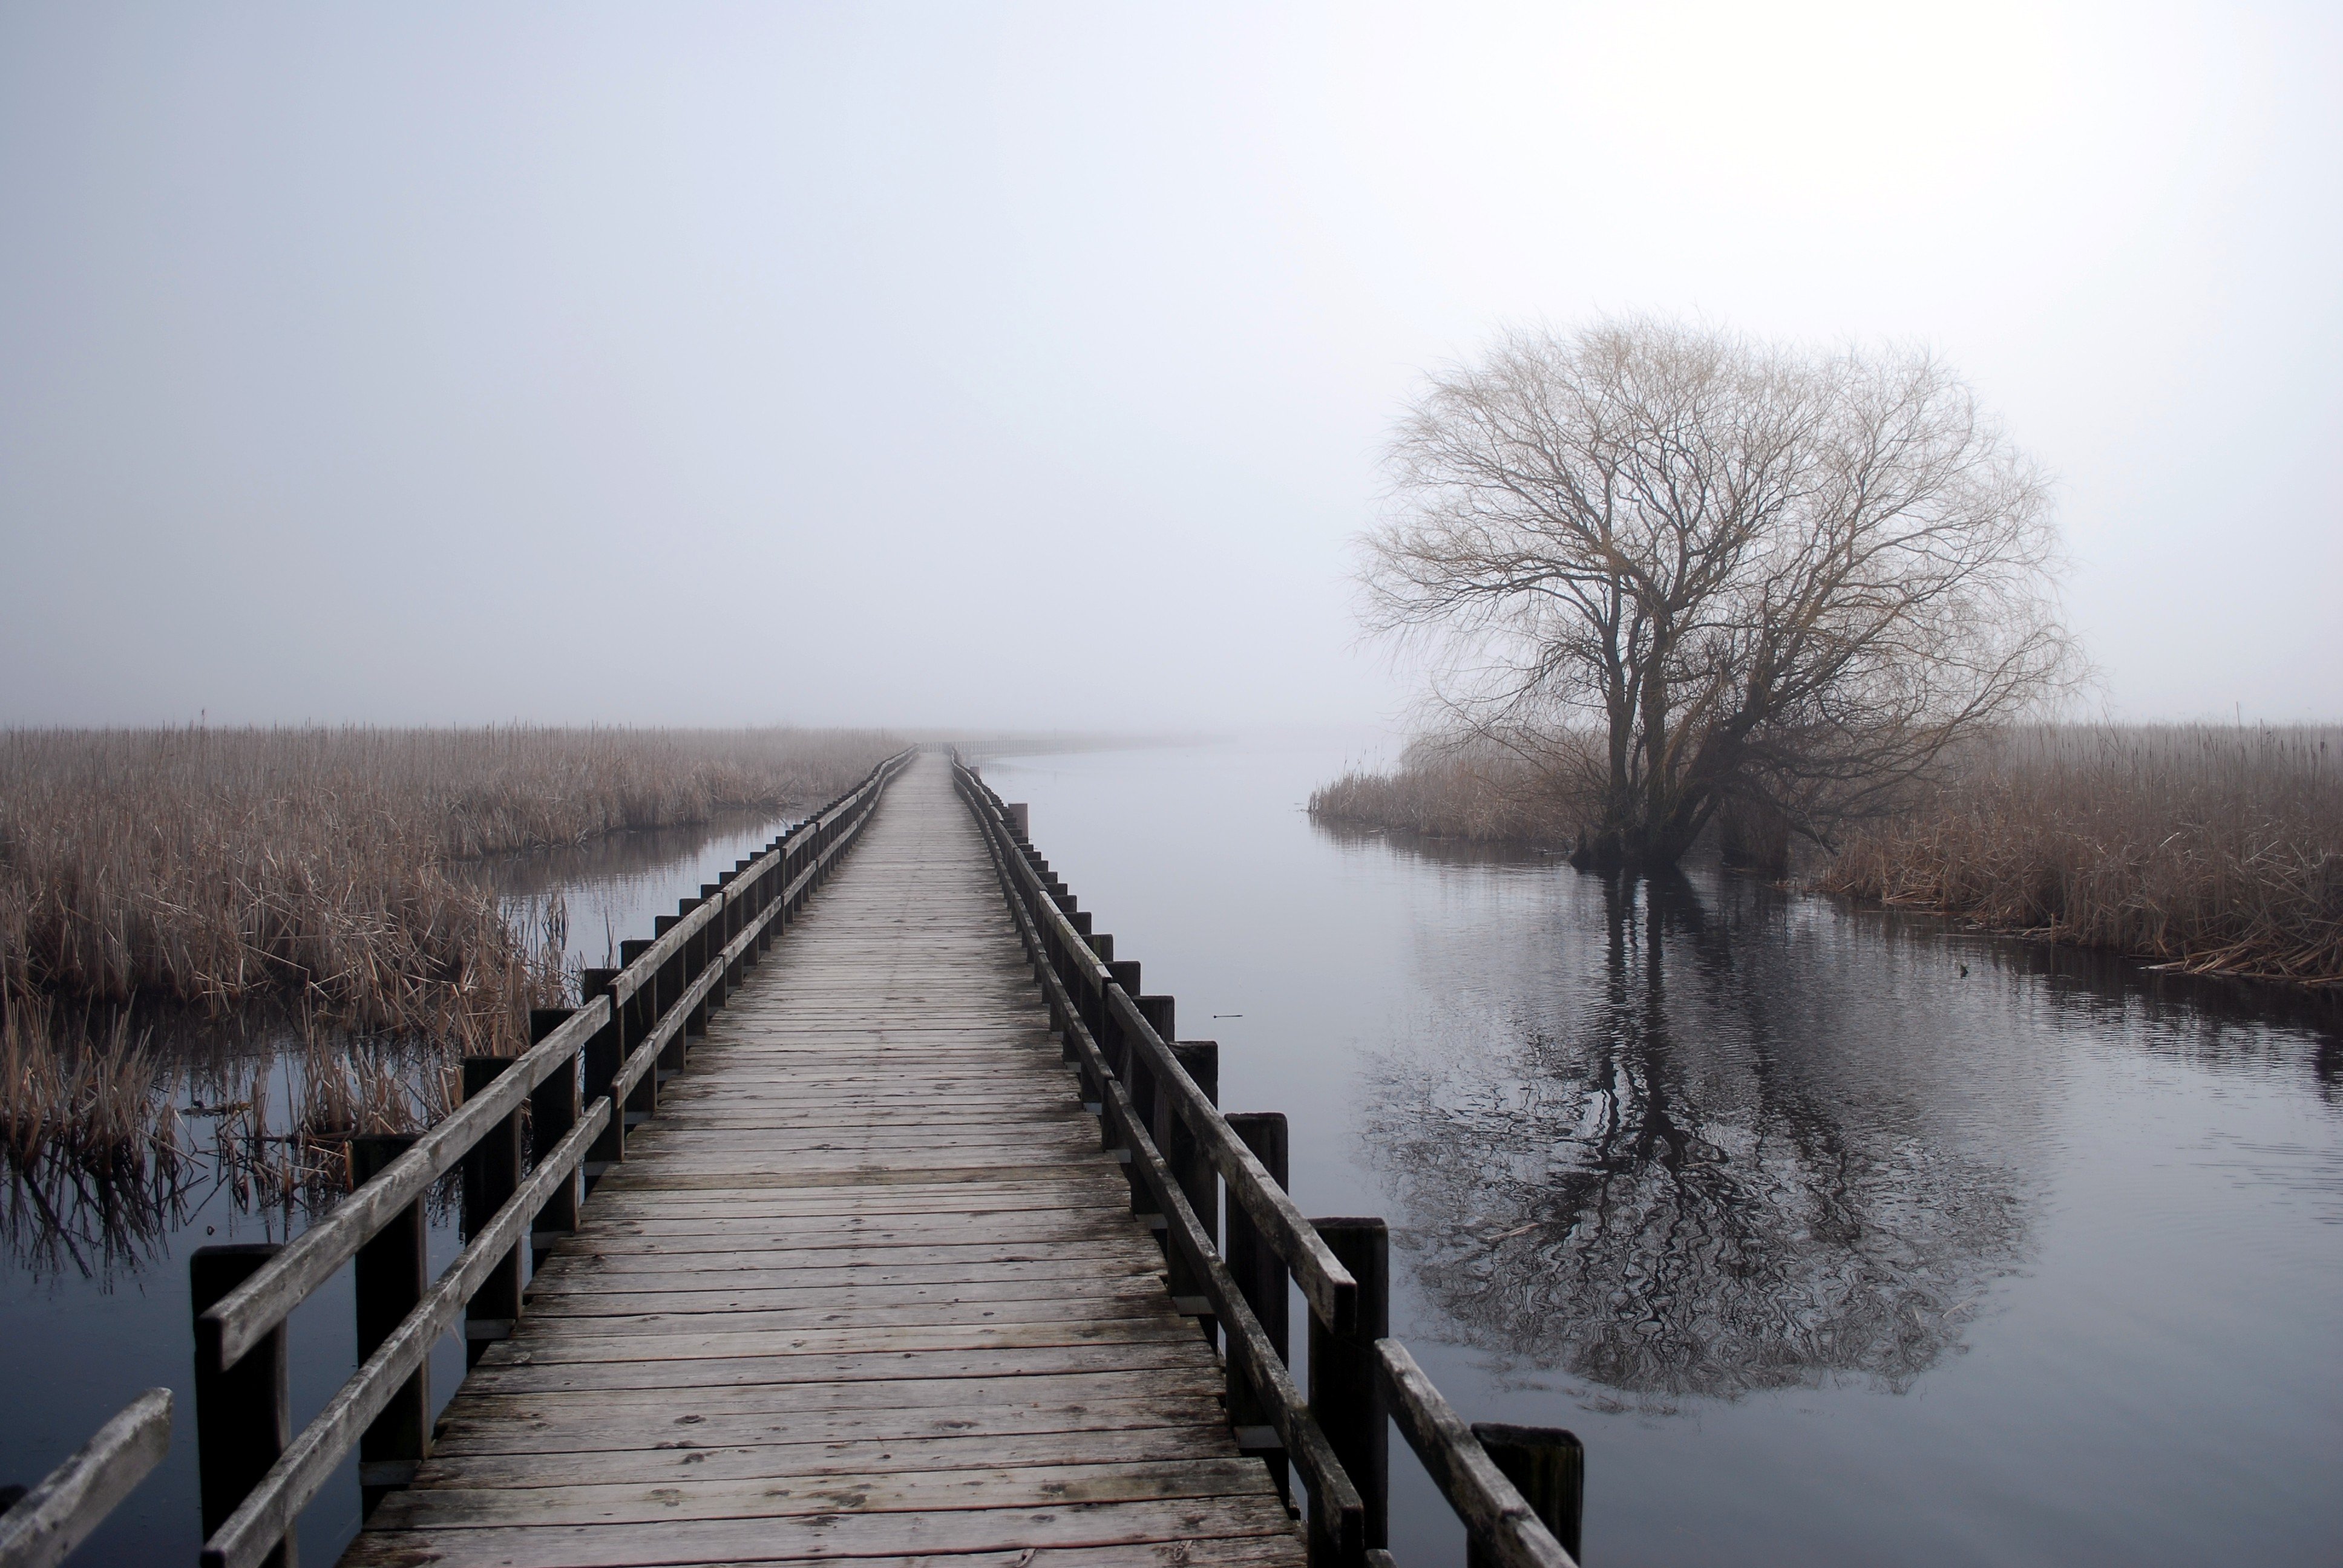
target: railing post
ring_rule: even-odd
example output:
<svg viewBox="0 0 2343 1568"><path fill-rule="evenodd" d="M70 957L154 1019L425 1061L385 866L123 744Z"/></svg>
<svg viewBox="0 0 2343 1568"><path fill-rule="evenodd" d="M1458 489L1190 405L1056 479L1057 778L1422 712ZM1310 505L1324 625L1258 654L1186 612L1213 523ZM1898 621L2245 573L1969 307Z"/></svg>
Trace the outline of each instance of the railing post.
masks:
<svg viewBox="0 0 2343 1568"><path fill-rule="evenodd" d="M627 1024L635 1009L633 999L614 1010L613 1019L587 1040L580 1053L580 1109L611 1094L624 1058ZM580 1171L588 1191L603 1170L624 1160L624 1109L614 1104L612 1116L588 1149ZM588 1001L607 994L619 971L603 967L580 970L580 995Z"/></svg>
<svg viewBox="0 0 2343 1568"><path fill-rule="evenodd" d="M1471 1430L1497 1468L1520 1493L1540 1520L1574 1561L1579 1557L1584 1503L1584 1446L1574 1433L1562 1428L1521 1426L1498 1422L1475 1422ZM1478 1542L1467 1540L1467 1568L1497 1568L1497 1556Z"/></svg>
<svg viewBox="0 0 2343 1568"><path fill-rule="evenodd" d="M740 878L745 866L745 862L719 877L719 885L729 890L725 911L723 948L729 948L745 930L749 906L748 890L740 885ZM724 986L727 994L738 990L744 977L750 956L746 950L728 963Z"/></svg>
<svg viewBox="0 0 2343 1568"><path fill-rule="evenodd" d="M1151 1062L1141 1054L1132 1041L1124 1040L1125 1077L1136 1107L1153 1136L1162 1123L1157 1108L1160 1097ZM1141 996L1137 991L1139 965L1134 961L1128 966L1131 972L1127 984L1118 977L1140 1014L1160 1039L1168 1044L1175 1039L1175 999L1168 995ZM1170 1151L1157 1136L1158 1149L1168 1156ZM1114 966L1119 972L1124 966Z"/></svg>
<svg viewBox="0 0 2343 1568"><path fill-rule="evenodd" d="M774 904L780 883L780 870L777 860L755 879L751 907L752 917L760 916ZM777 915L763 926L754 945L755 953L760 958L769 950L781 926L780 917ZM782 842L778 835L759 852L759 859L774 854Z"/></svg>
<svg viewBox="0 0 2343 1568"><path fill-rule="evenodd" d="M1134 1081L1132 1052L1102 988L1099 994L1100 1025L1093 1030L1111 1068L1133 1095L1135 1107L1151 1122L1151 1101L1139 1099L1142 1090ZM1088 938L1100 962L1107 970L1111 983L1135 999L1141 988L1141 964L1136 960L1115 960L1112 935L1101 933Z"/></svg>
<svg viewBox="0 0 2343 1568"><path fill-rule="evenodd" d="M688 942L660 965L658 973L658 997L653 1014L654 1025L675 1007L691 976ZM657 1071L663 1073L679 1070L683 1063L689 1021L682 1030L679 1030L660 1052L657 1060ZM666 937L680 921L681 916L659 916L654 919L655 937Z"/></svg>
<svg viewBox="0 0 2343 1568"><path fill-rule="evenodd" d="M578 1060L573 1057L531 1091L530 1135L533 1161L541 1161L577 1123L581 1109ZM573 1171L547 1199L530 1223L531 1271L543 1262L556 1235L577 1230L578 1208L578 1173ZM533 1044L541 1041L573 1016L574 1009L531 1010L530 1036Z"/></svg>
<svg viewBox="0 0 2343 1568"><path fill-rule="evenodd" d="M715 923L711 919L685 940L680 986L687 989L698 980L709 965L712 954L711 939L716 935ZM721 991L720 979L716 989L693 1005L675 1042L675 1060L670 1070L681 1069L687 1053L686 1039L705 1036L710 1007ZM705 891L698 898L679 900L679 918L689 915L709 901L709 892Z"/></svg>
<svg viewBox="0 0 2343 1568"><path fill-rule="evenodd" d="M1388 1545L1387 1419L1376 1378L1374 1342L1388 1335L1388 1231L1381 1218L1325 1218L1311 1221L1332 1251L1357 1282L1354 1322L1338 1330L1310 1313L1309 1402L1315 1417L1364 1503L1364 1545L1373 1549ZM1311 1537L1312 1564L1333 1562L1334 1543L1325 1540L1313 1517Z"/></svg>
<svg viewBox="0 0 2343 1568"><path fill-rule="evenodd" d="M1151 1066L1126 1035L1121 1018L1111 1006L1103 1006L1105 1034L1113 1045L1101 1047L1128 1092L1138 1121L1161 1152L1164 1152L1159 1131L1155 1080ZM1161 1039L1172 1015L1171 998L1145 999L1136 996L1140 967L1136 961L1109 962L1117 982ZM1133 1214L1159 1217L1159 1202L1134 1162L1125 1169L1131 1191L1131 1208ZM1172 1253L1167 1226L1156 1235L1170 1258ZM1105 938L1107 951L1111 953L1111 937Z"/></svg>
<svg viewBox="0 0 2343 1568"><path fill-rule="evenodd" d="M676 993L670 987L677 962L672 960L659 966L637 992L622 1042L623 1056L629 1056L651 1035ZM621 1119L628 1130L657 1112L659 1071L655 1068L642 1075L628 1096ZM632 940L621 942L621 958L630 963L654 945L655 941ZM674 917L655 917L654 928L661 935L673 926ZM672 1051L662 1051L661 1060Z"/></svg>
<svg viewBox="0 0 2343 1568"><path fill-rule="evenodd" d="M1158 1091L1154 1139L1202 1227L1216 1251L1221 1244L1220 1178L1202 1144L1174 1108L1170 1094ZM1216 1041L1177 1041L1171 1046L1177 1061L1212 1103L1218 1104L1219 1047ZM1174 1294L1202 1294L1204 1284L1176 1248L1168 1252L1170 1284ZM1209 1314L1198 1317L1199 1327L1209 1342L1218 1343L1218 1322Z"/></svg>
<svg viewBox="0 0 2343 1568"><path fill-rule="evenodd" d="M463 1233L468 1239L483 1231L519 1185L522 1162L522 1130L518 1108L494 1124L462 1159ZM476 1364L491 1342L507 1337L521 1312L523 1242L518 1242L496 1264L465 1309L467 1367ZM462 1064L465 1097L468 1101L482 1092L514 1064L515 1057L464 1057Z"/></svg>
<svg viewBox="0 0 2343 1568"><path fill-rule="evenodd" d="M419 1302L430 1284L427 1253L427 1233L424 1200L419 1197L387 1221L354 1255L353 1272L357 1359L362 1364L385 1342ZM388 1492L410 1483L417 1464L428 1456L431 1423L428 1359L394 1393L389 1402L361 1435L358 1451L362 1516L369 1515ZM415 1144L417 1134L362 1134L350 1140L350 1159L354 1187L364 1185Z"/></svg>
<svg viewBox="0 0 2343 1568"><path fill-rule="evenodd" d="M197 1321L195 1388L202 1529L206 1539L216 1533L282 1454L291 1437L287 1324L281 1322L231 1367L219 1364L216 1338ZM277 1254L281 1248L273 1242L204 1246L190 1255L190 1303L196 1319ZM268 1568L296 1568L297 1543L289 1534L265 1561Z"/></svg>
<svg viewBox="0 0 2343 1568"><path fill-rule="evenodd" d="M1240 1292L1282 1361L1291 1363L1289 1282L1285 1264L1264 1241L1248 1212L1232 1192L1226 1204L1224 1259ZM1228 1403L1232 1424L1238 1430L1241 1452L1264 1460L1282 1494L1291 1501L1291 1478L1285 1452L1268 1428L1268 1405L1245 1375L1232 1365L1228 1370ZM1273 1182L1282 1190L1289 1180L1289 1145L1286 1118L1282 1113L1235 1113L1226 1117L1233 1131L1262 1164ZM1267 1439L1256 1447L1246 1439Z"/></svg>

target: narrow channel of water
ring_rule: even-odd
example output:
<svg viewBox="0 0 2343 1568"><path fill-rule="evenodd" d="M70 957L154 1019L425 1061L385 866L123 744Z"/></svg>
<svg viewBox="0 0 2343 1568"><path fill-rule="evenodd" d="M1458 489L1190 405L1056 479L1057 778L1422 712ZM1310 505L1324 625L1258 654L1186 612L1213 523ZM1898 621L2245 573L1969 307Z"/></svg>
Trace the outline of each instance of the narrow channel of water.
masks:
<svg viewBox="0 0 2343 1568"><path fill-rule="evenodd" d="M1394 1226L1394 1328L1468 1417L1573 1427L1589 1444L1585 1557L1591 1564L2335 1563L2343 1529L2331 1458L2343 1442L2343 1044L2331 1010L1775 890L1710 869L1657 881L1582 875L1547 857L1457 852L1313 829L1302 802L1346 760L1339 748L1233 745L991 760L987 780L1031 809L1033 839L1155 990L1176 995L1180 1034L1221 1040L1223 1106L1291 1118L1296 1196L1310 1213L1384 1212ZM1454 1524L1394 1436L1393 1548L1403 1564L1461 1562Z"/></svg>
<svg viewBox="0 0 2343 1568"><path fill-rule="evenodd" d="M34 1186L0 1178L0 1483L34 1483L144 1388L167 1385L177 1397L172 1447L165 1462L73 1559L77 1568L194 1562L201 1542L195 1452L187 1255L204 1244L286 1240L332 1200L325 1189L271 1201L209 1156L212 1117L189 1110L185 1119L196 1155L179 1183L142 1202L83 1180ZM474 870L524 921L541 919L558 899L569 965L602 965L619 940L651 936L653 920L768 841L786 822L746 815L705 825L615 836L587 846L478 864ZM174 1091L180 1107L216 1105L224 1084L249 1082L256 1070L276 1106L290 1103L288 1073L304 1048L297 1037L258 1021L215 1030L181 1023L157 1030L156 1042L176 1072ZM314 1415L356 1368L356 1338L347 1269L291 1318L292 1402L296 1428ZM359 1503L353 1460L303 1518L300 1551L309 1563L333 1563L357 1531ZM451 1191L434 1207L429 1248L435 1274L460 1250ZM461 1347L451 1336L437 1348L432 1372L433 1397L444 1404L463 1375Z"/></svg>

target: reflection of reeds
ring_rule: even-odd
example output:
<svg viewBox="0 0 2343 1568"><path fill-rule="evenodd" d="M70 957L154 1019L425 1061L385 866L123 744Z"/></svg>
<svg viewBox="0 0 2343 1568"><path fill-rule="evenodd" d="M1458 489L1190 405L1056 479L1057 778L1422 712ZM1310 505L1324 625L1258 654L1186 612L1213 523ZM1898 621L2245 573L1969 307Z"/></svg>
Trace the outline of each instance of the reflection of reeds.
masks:
<svg viewBox="0 0 2343 1568"><path fill-rule="evenodd" d="M2225 972L2326 985L2343 981L2343 784L2333 729L2207 727L2074 728L2020 730L1980 743L1963 756L1954 775L1908 812L1855 833L1820 881L1828 890L1956 915L1983 926L2142 956L2195 972Z"/></svg>
<svg viewBox="0 0 2343 1568"><path fill-rule="evenodd" d="M143 1257L161 1233L174 1208L187 1161L166 1075L143 1040L133 1041L126 1015L94 1037L68 1043L54 1037L46 1007L37 1000L0 999L0 1159L7 1178L0 1192L0 1238L39 1273L69 1265L91 1276Z"/></svg>
<svg viewBox="0 0 2343 1568"><path fill-rule="evenodd" d="M492 893L450 869L466 858L578 842L611 831L701 821L729 808L790 809L837 794L890 749L885 738L867 732L565 730L518 728L449 731L340 730L0 731L0 990L115 1004L163 998L219 1010L276 993L347 1028L426 1036L460 1051L506 1053L522 1043L528 1007L557 1000L558 960L509 925Z"/></svg>
<svg viewBox="0 0 2343 1568"><path fill-rule="evenodd" d="M166 1096L156 1094L160 1077L154 1055L129 1038L128 1016L118 1017L104 1036L70 1048L52 1038L46 1009L36 1000L0 1001L0 1127L12 1169L24 1170L49 1161L65 1161L100 1180L144 1177L151 1168L174 1168L180 1155L176 1119Z"/></svg>

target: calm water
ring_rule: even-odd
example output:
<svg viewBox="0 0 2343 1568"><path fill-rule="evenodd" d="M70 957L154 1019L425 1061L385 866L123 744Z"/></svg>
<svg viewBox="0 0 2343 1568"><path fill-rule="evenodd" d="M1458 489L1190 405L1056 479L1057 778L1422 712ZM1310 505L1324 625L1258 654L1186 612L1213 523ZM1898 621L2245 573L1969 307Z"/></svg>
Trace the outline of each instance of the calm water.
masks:
<svg viewBox="0 0 2343 1568"><path fill-rule="evenodd" d="M255 1204L206 1170L150 1212L141 1213L93 1191L34 1192L0 1177L0 1483L35 1482L145 1387L167 1385L177 1394L173 1446L165 1462L73 1559L77 1567L193 1563L200 1543L191 1385L192 1352L186 1256L197 1246L236 1241L280 1241L304 1228L309 1214L298 1204ZM549 894L560 893L570 962L600 965L620 939L650 936L652 919L768 841L780 824L746 818L701 828L623 835L589 847L481 866L481 877L519 909L543 910ZM295 1424L312 1417L356 1368L356 1341L347 1269L290 1320ZM300 1551L311 1563L332 1563L357 1528L358 1495L353 1460L303 1518ZM180 1038L174 1049L204 1064L182 1091L216 1104L221 1096L200 1090L214 1063L268 1056L279 1042L262 1035ZM435 1273L460 1251L452 1202L437 1206L429 1245ZM441 1343L433 1365L433 1394L444 1403L463 1373L461 1348L452 1337ZM188 1123L200 1146L210 1124L198 1116ZM278 1105L286 1101L282 1067L272 1076Z"/></svg>
<svg viewBox="0 0 2343 1568"><path fill-rule="evenodd" d="M1585 1556L1593 1564L2343 1563L2343 1121L2335 1013L1783 893L1710 870L1664 882L1605 880L1545 859L1446 853L1313 829L1300 805L1344 759L1341 750L1234 746L993 760L988 781L1031 807L1033 838L1154 990L1177 995L1180 1034L1222 1042L1222 1104L1291 1117L1296 1197L1311 1213L1383 1211L1394 1225L1394 1328L1467 1417L1571 1426L1590 1448ZM1393 1546L1403 1563L1461 1562L1454 1524L1394 1437Z"/></svg>
<svg viewBox="0 0 2343 1568"><path fill-rule="evenodd" d="M2343 1432L2343 1122L2332 1017L1791 896L1709 873L1666 884L1605 882L1543 859L1430 852L1314 830L1300 802L1346 760L1342 750L1233 746L994 761L988 778L1032 807L1034 837L1156 990L1180 997L1180 1033L1223 1042L1223 1103L1292 1118L1297 1195L1312 1213L1383 1211L1395 1225L1395 1328L1468 1416L1573 1426L1591 1446L1586 1555L1596 1567L1712 1561L1955 1563L2343 1560L2343 1502L2326 1476ZM67 1248L11 1206L0 1304L0 1479L33 1480L146 1385L182 1393L172 1457L76 1562L187 1562L196 1543L185 1253L208 1241L281 1237L305 1219L198 1181L151 1226L108 1229L86 1211ZM740 822L499 869L495 884L516 901L562 892L572 960L592 963L775 830ZM353 1365L346 1279L294 1318L296 1420L313 1414ZM1461 1562L1453 1524L1395 1442L1394 1547L1414 1565ZM304 1521L307 1560L330 1562L357 1523L355 1476L346 1474ZM461 1363L451 1341L434 1372L444 1400Z"/></svg>

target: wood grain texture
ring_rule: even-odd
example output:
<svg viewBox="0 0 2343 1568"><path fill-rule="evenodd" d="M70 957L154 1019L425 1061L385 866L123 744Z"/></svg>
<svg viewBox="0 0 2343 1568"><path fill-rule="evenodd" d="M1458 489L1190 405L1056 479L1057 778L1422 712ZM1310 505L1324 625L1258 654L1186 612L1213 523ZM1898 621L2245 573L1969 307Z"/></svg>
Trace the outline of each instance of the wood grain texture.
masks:
<svg viewBox="0 0 2343 1568"><path fill-rule="evenodd" d="M344 1561L354 1565L777 1563L837 1560L985 1568L1221 1563L1300 1568L1302 1542L1262 1464L1235 1451L1213 1351L1163 1287L1163 1261L1066 1070L976 829L953 794L944 759L924 756L892 786L849 859L729 997L641 1126L529 1285L528 1312L462 1385L411 1488L386 1499Z"/></svg>

